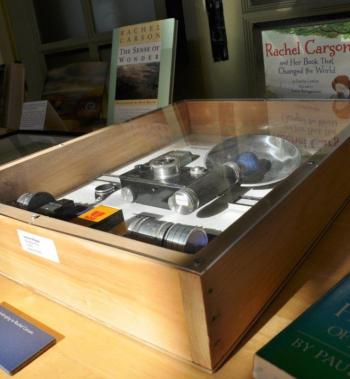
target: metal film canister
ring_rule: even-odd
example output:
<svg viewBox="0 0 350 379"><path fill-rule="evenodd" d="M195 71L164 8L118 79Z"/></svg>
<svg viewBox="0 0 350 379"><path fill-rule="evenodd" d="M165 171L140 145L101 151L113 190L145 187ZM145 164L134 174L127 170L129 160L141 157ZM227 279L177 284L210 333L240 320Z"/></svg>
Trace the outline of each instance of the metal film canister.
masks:
<svg viewBox="0 0 350 379"><path fill-rule="evenodd" d="M158 246L162 246L163 244L164 237L167 231L167 230L174 224L170 222L160 221L153 217L147 216L143 216L141 217L137 217L130 223L128 228L129 232L140 240L158 245Z"/></svg>
<svg viewBox="0 0 350 379"><path fill-rule="evenodd" d="M195 253L208 244L208 238L207 234L203 228L196 227L188 225L178 224L173 224L167 231L164 240L164 247L189 253Z"/></svg>
<svg viewBox="0 0 350 379"><path fill-rule="evenodd" d="M194 253L204 247L208 244L208 239L207 234L203 228L180 224L175 224L171 222L162 221L150 216L137 216L129 223L128 230L132 236L141 241L147 242L175 250L188 253Z"/></svg>

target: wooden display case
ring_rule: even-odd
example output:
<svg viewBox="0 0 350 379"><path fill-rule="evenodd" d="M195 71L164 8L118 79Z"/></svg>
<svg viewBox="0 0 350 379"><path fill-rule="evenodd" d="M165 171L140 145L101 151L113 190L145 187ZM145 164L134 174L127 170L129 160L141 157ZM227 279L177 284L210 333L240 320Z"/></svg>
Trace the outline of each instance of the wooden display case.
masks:
<svg viewBox="0 0 350 379"><path fill-rule="evenodd" d="M212 371L218 368L238 343L244 334L300 263L312 245L320 236L349 196L350 184L350 151L348 122L350 115L350 101L184 101L122 124L109 127L80 137L0 167L0 219L1 235L0 272L5 275L86 316L203 369ZM197 253L188 254L40 215L14 207L13 203L24 192L48 191L57 196L62 196L106 173L183 139L209 146L215 145L227 137L245 134L261 134L282 137L297 146L301 153L302 163L292 174L274 186L271 191ZM39 251L35 255L25 251L18 236L23 232L33 237L33 244L47 243L56 254L54 259Z"/></svg>

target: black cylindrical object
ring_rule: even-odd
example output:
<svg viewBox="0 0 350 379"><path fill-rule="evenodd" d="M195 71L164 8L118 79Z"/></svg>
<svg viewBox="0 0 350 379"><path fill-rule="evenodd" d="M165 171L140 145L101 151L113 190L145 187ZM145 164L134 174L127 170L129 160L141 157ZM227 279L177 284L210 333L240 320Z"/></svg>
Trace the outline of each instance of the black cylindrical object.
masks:
<svg viewBox="0 0 350 379"><path fill-rule="evenodd" d="M32 193L25 193L20 196L16 201L16 205L20 208L30 211L33 211L48 203L56 201L55 200L55 198L50 193L46 192L36 192Z"/></svg>

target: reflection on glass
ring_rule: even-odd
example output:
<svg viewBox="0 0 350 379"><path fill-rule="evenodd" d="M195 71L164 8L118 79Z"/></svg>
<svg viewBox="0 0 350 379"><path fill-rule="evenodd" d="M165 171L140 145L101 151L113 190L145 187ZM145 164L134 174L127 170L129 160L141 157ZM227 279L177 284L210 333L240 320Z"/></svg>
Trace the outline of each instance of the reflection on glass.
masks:
<svg viewBox="0 0 350 379"><path fill-rule="evenodd" d="M14 135L6 136L0 138L0 164L3 164L35 152L39 151L66 141L71 139L73 137L69 136L52 135L43 133L39 134L33 134L25 133L21 134L20 132Z"/></svg>
<svg viewBox="0 0 350 379"><path fill-rule="evenodd" d="M96 32L99 33L110 31L114 28L125 25L155 20L156 16L154 4L153 0L111 0L92 0L92 5L93 9Z"/></svg>
<svg viewBox="0 0 350 379"><path fill-rule="evenodd" d="M87 36L86 28L84 22L83 13L80 0L34 0L34 6L42 43L53 42L70 38Z"/></svg>
<svg viewBox="0 0 350 379"><path fill-rule="evenodd" d="M303 157L307 159L315 154L324 156L330 152L330 150L338 146L342 141L341 133L348 127L350 116L350 102L342 100L326 101L276 101L267 101L267 114L268 118L266 123L269 129L269 134L282 137L297 146Z"/></svg>

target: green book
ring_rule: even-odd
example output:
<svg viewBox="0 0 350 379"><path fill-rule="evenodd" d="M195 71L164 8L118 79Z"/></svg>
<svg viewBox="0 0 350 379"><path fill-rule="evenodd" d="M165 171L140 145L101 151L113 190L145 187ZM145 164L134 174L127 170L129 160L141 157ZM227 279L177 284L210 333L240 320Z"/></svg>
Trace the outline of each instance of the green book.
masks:
<svg viewBox="0 0 350 379"><path fill-rule="evenodd" d="M347 275L333 288L265 346L256 353L254 360L254 371L253 375L255 379L272 379L289 378L312 379L327 379L350 378L350 275Z"/></svg>
<svg viewBox="0 0 350 379"><path fill-rule="evenodd" d="M173 19L161 20L126 26L114 29L113 36L108 99L108 124L120 123L158 108L163 107L171 103L172 99L176 46L177 28L177 21Z"/></svg>

